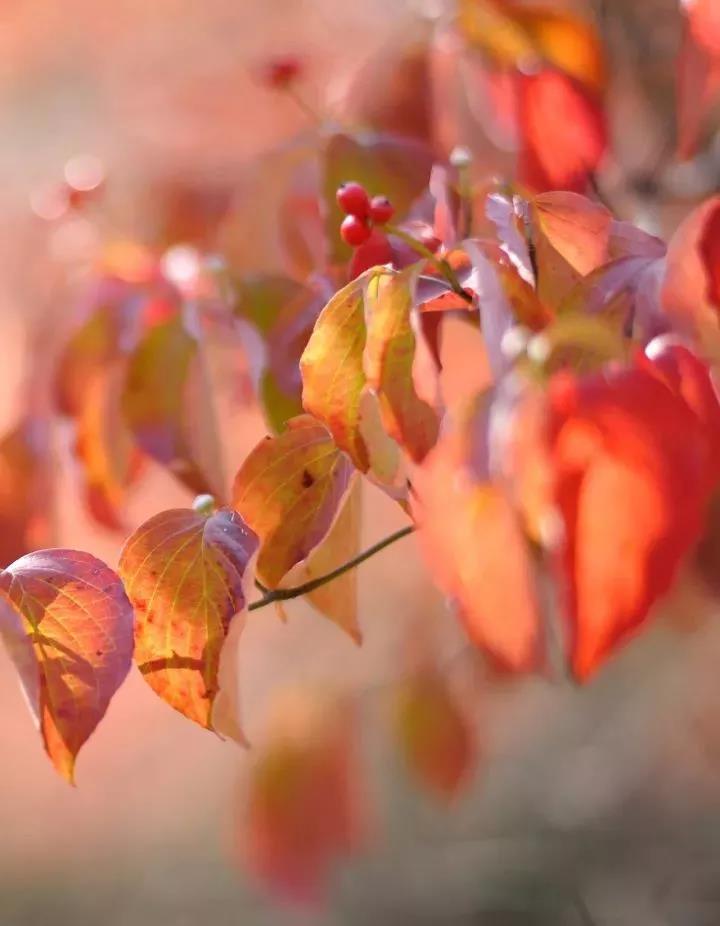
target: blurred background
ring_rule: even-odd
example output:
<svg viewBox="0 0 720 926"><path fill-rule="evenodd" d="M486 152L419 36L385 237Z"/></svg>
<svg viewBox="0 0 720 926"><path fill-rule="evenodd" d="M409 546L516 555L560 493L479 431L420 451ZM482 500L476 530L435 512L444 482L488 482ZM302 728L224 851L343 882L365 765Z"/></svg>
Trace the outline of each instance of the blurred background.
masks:
<svg viewBox="0 0 720 926"><path fill-rule="evenodd" d="M275 692L303 683L352 692L358 699L369 793L368 835L358 858L337 868L327 909L300 911L277 904L253 884L235 858L236 805L247 767L247 755L187 722L159 701L133 671L80 758L77 789L67 787L44 756L9 661L0 650L0 926L247 924L572 924L712 926L720 922L720 631L716 615L697 591L687 586L649 633L614 660L588 689L538 679L514 683L480 670L407 540L362 566L359 580L364 647L358 649L332 625L293 602L285 625L267 610L250 616L242 647L244 712L249 739L260 739ZM193 190L234 195L234 213L219 235L237 269L276 270L276 252L266 232L275 183L273 154L307 131L313 120L290 96L276 93L257 78L262 63L276 54L296 54L303 63L302 100L313 113L341 113L345 89L368 61L388 63L422 45L450 3L373 0L337 3L330 0L172 0L97 2L86 0L5 0L0 11L0 322L0 423L9 428L21 406L39 318L52 341L74 313L72 269L110 224L122 236L156 237L164 215L192 212ZM610 117L616 158L603 181L621 215L666 235L691 205L718 185L712 138L698 162L680 169L671 164L675 64L681 33L675 0L606 0L592 4L564 4L596 17L611 57ZM387 741L384 694L410 631L418 624L433 626L439 659L451 666L476 730L481 757L473 783L449 809L414 788ZM69 160L85 153L101 158L108 180L106 217L47 226L48 196ZM121 538L93 526L80 504L73 466L63 464L58 500L60 540L116 563ZM231 472L266 430L258 410L226 402L226 464ZM512 160L479 141L479 131L442 105L434 118L452 125L436 150L447 155L448 143L472 143L482 170L506 170ZM152 469L131 499L130 522L189 499L162 471ZM363 539L370 542L404 523L391 501L367 489ZM465 334L450 331L448 349L458 349L451 376L465 389L477 373L461 358ZM67 461L67 437L59 433L59 459Z"/></svg>

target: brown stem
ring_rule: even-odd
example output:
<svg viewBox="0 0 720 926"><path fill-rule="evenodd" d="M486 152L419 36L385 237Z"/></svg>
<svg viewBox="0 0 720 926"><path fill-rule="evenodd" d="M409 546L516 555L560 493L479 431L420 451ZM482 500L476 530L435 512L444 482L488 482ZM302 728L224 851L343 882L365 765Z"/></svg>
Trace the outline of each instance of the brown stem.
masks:
<svg viewBox="0 0 720 926"><path fill-rule="evenodd" d="M379 541L350 560L328 573L297 586L285 588L268 589L256 581L256 585L263 593L263 597L249 605L248 610L252 611L265 607L274 602L293 599L307 594L339 577L351 569L356 567L390 545L412 533L415 529L414 525L408 525Z"/></svg>

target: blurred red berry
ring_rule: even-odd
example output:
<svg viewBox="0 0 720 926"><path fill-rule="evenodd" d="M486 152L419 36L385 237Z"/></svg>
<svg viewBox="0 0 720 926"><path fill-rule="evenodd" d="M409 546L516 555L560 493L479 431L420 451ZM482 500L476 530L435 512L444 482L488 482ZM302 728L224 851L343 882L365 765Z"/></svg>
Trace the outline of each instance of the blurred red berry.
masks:
<svg viewBox="0 0 720 926"><path fill-rule="evenodd" d="M394 207L387 197L383 196L374 196L370 203L370 217L374 223L381 225L386 224L393 216L395 212Z"/></svg>
<svg viewBox="0 0 720 926"><path fill-rule="evenodd" d="M261 70L261 77L264 83L275 89L283 89L289 86L300 74L302 70L302 63L297 56L289 55L284 55L267 60Z"/></svg>
<svg viewBox="0 0 720 926"><path fill-rule="evenodd" d="M350 278L353 279L370 267L392 263L396 262L393 248L386 234L377 228L373 228L366 242L359 247L355 252L350 263Z"/></svg>
<svg viewBox="0 0 720 926"><path fill-rule="evenodd" d="M370 235L370 228L364 219L354 215L348 215L343 221L340 228L341 236L346 243L353 247L357 247L366 242Z"/></svg>
<svg viewBox="0 0 720 926"><path fill-rule="evenodd" d="M360 184L356 182L347 182L342 184L338 189L336 195L337 202L341 209L349 215L364 219L368 216L370 209L370 201L367 193L364 187Z"/></svg>

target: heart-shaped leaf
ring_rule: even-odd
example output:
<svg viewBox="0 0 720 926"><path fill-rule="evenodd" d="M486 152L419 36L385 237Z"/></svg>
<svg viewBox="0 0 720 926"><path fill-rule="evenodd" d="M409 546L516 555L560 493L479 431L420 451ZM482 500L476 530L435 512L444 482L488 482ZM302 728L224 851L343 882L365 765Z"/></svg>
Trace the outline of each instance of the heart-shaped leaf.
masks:
<svg viewBox="0 0 720 926"><path fill-rule="evenodd" d="M257 547L257 538L235 511L222 508L208 515L191 509L174 509L160 513L143 524L128 540L121 554L119 570L135 614L135 660L145 680L156 693L174 708L207 729L229 732L218 727L214 713L215 698L218 694L221 653L232 623L244 620L242 613L246 604L244 581L249 562Z"/></svg>
<svg viewBox="0 0 720 926"><path fill-rule="evenodd" d="M48 755L59 772L69 781L73 781L75 758L106 712L111 699L130 669L132 653L132 609L117 575L103 563L87 553L56 549L34 552L19 559L0 574L0 632L18 669L28 702L37 721Z"/></svg>
<svg viewBox="0 0 720 926"><path fill-rule="evenodd" d="M267 586L276 587L287 573L298 563L305 559L327 534L337 514L342 499L347 491L354 468L349 460L338 448L324 426L310 416L301 416L290 421L286 430L276 438L264 438L249 455L236 476L233 491L233 506L260 539L261 545L257 566L258 578Z"/></svg>

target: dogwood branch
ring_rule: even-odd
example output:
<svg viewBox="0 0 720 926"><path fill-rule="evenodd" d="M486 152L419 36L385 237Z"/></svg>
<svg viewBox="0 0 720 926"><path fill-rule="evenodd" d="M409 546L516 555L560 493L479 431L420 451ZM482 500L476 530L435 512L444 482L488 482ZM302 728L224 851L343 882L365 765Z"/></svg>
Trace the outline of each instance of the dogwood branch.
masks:
<svg viewBox="0 0 720 926"><path fill-rule="evenodd" d="M412 533L415 529L414 525L409 525L384 538L340 566L328 573L294 587L270 589L256 581L256 585L263 593L263 597L251 603L247 609L251 611L265 607L275 602L288 600L303 596L330 582L369 559L387 547Z"/></svg>

